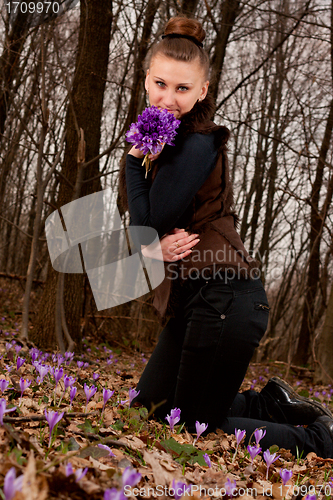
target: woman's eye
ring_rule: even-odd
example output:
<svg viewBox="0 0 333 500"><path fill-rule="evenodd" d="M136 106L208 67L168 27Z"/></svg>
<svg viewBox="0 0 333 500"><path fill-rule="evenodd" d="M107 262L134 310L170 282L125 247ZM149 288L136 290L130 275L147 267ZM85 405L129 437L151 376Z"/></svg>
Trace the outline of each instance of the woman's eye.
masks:
<svg viewBox="0 0 333 500"><path fill-rule="evenodd" d="M179 90L183 92L183 91L187 91L188 89L188 88L184 86L181 86L177 88L179 89Z"/></svg>
<svg viewBox="0 0 333 500"><path fill-rule="evenodd" d="M165 85L165 83L160 81L157 81L156 84L160 87L164 87Z"/></svg>

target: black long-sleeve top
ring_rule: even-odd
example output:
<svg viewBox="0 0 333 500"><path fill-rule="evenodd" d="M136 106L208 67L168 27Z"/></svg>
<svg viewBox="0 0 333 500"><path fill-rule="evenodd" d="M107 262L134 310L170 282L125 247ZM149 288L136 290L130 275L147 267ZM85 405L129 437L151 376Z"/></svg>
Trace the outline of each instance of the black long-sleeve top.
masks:
<svg viewBox="0 0 333 500"><path fill-rule="evenodd" d="M144 226L154 228L161 237L172 229L177 227L177 222L190 204L197 192L215 167L218 153L215 143L214 133L206 135L198 133L193 133L182 139L176 141L175 146L165 146L158 159L159 169L153 183L149 177L145 179L145 169L142 165L142 159L137 158L132 155L128 154L126 160L126 177L128 200L132 226ZM141 244L147 244L151 241L142 241L146 239L140 235Z"/></svg>

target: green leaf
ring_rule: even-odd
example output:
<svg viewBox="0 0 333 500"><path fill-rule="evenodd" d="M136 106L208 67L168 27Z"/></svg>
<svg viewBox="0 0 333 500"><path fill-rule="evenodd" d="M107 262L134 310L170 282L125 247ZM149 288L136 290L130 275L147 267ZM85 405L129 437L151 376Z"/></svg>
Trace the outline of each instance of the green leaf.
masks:
<svg viewBox="0 0 333 500"><path fill-rule="evenodd" d="M123 428L125 424L123 421L119 420L117 420L114 425L109 426L116 430L120 430L120 432Z"/></svg>
<svg viewBox="0 0 333 500"><path fill-rule="evenodd" d="M182 464L187 463L193 464L197 462L200 466L205 466L207 465L204 460L203 455L207 452L200 450L196 449L193 445L189 444L181 444L176 441L172 438L162 441L161 444L168 453L173 452L173 454L179 455L175 459L178 463Z"/></svg>
<svg viewBox="0 0 333 500"><path fill-rule="evenodd" d="M308 398L309 396L309 391L305 389L300 390L298 393L301 397L302 396Z"/></svg>
<svg viewBox="0 0 333 500"><path fill-rule="evenodd" d="M92 427L92 426L91 422L87 419L86 418L84 424L80 424L76 426L81 429L86 433L97 433L98 431Z"/></svg>
<svg viewBox="0 0 333 500"><path fill-rule="evenodd" d="M79 444L75 439L76 438L72 437L69 439L68 446L68 451L76 451L80 449L80 445Z"/></svg>
<svg viewBox="0 0 333 500"><path fill-rule="evenodd" d="M273 445L269 448L269 452L272 454L278 452L279 448L279 446L277 445Z"/></svg>

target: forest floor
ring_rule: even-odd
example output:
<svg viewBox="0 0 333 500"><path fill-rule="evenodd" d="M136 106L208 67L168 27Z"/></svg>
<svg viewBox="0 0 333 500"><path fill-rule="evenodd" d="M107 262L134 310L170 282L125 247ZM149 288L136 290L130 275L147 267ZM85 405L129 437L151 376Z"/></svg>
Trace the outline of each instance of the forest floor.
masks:
<svg viewBox="0 0 333 500"><path fill-rule="evenodd" d="M135 388L149 355L106 343L97 344L95 339L83 339L84 353L65 357L57 353L45 353L27 346L18 339L20 323L1 299L5 296L1 288L0 295L0 413L0 496L6 500L81 499L123 500L127 498L178 498L207 499L241 497L245 500L270 498L299 500L308 495L314 495L318 498L330 498L333 485L333 459L322 459L313 453L294 457L289 450L272 447L269 451L279 456L270 467L268 473L262 450L252 461L243 440L236 451L236 437L219 431L196 439L196 435L188 433L181 419L172 432L168 423L148 419L144 409L129 408L130 391ZM312 372L306 369L291 369L289 381L299 394L316 398L330 407L333 390L330 386L316 386L312 384ZM251 364L241 390L253 388L260 390L272 376L284 377L286 368L284 362L272 362ZM292 475L284 487L280 474L282 468L291 471ZM51 417L59 420L51 433L48 421ZM77 389L70 405L70 384Z"/></svg>

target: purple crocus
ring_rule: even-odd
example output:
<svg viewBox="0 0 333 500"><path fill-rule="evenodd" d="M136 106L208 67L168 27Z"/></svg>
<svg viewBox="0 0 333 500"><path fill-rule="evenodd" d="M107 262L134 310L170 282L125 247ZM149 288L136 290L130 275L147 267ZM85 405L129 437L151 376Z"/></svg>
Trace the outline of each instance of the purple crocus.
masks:
<svg viewBox="0 0 333 500"><path fill-rule="evenodd" d="M22 348L22 346L18 344L14 346L14 347L16 354L18 354Z"/></svg>
<svg viewBox="0 0 333 500"><path fill-rule="evenodd" d="M124 489L125 487L126 486L132 487L134 486L139 482L141 478L141 474L135 471L135 469L134 469L129 466L130 467L125 468L125 469L122 475L122 484Z"/></svg>
<svg viewBox="0 0 333 500"><path fill-rule="evenodd" d="M228 477L226 482L225 483L224 488L226 492L226 495L232 497L234 494L235 489L236 491L236 482L235 480L231 481L229 477Z"/></svg>
<svg viewBox="0 0 333 500"><path fill-rule="evenodd" d="M143 164L146 164L146 176L150 166L150 162L148 156L150 153L155 154L161 152L165 144L173 146L173 141L176 135L176 130L180 124L180 121L176 119L174 115L165 109L160 109L155 106L152 106L143 110L142 115L138 115L138 120L136 123L132 123L129 130L126 134L126 140L136 146L145 156Z"/></svg>
<svg viewBox="0 0 333 500"><path fill-rule="evenodd" d="M261 452L261 448L256 445L253 446L249 445L248 444L247 449L250 455L252 461L253 463L254 458Z"/></svg>
<svg viewBox="0 0 333 500"><path fill-rule="evenodd" d="M173 479L172 483L171 488L173 491L173 495L175 499L176 500L178 500L184 496L185 496L188 491L190 491L191 487L192 486L185 484L187 483L181 482L182 481L177 482Z"/></svg>
<svg viewBox="0 0 333 500"><path fill-rule="evenodd" d="M18 356L17 358L17 362L16 367L17 365L17 371L19 370L24 363L25 362L25 358L22 358Z"/></svg>
<svg viewBox="0 0 333 500"><path fill-rule="evenodd" d="M7 409L6 408L6 400L4 399L0 399L0 424L3 425L4 425L3 420L4 414L12 411L16 410L16 407L11 408Z"/></svg>
<svg viewBox="0 0 333 500"><path fill-rule="evenodd" d="M7 388L10 382L5 379L1 379L0 382L0 390L2 394Z"/></svg>
<svg viewBox="0 0 333 500"><path fill-rule="evenodd" d="M95 383L97 381L100 376L101 375L97 373L93 373L92 377Z"/></svg>
<svg viewBox="0 0 333 500"><path fill-rule="evenodd" d="M32 362L35 362L38 358L40 354L40 351L36 348L32 348L30 351L31 359L32 357Z"/></svg>
<svg viewBox="0 0 333 500"><path fill-rule="evenodd" d="M105 490L103 498L103 500L127 500L127 497L124 495L123 490L117 490L116 488L113 488Z"/></svg>
<svg viewBox="0 0 333 500"><path fill-rule="evenodd" d="M84 362L83 361L77 361L77 365L80 370L83 366L84 364Z"/></svg>
<svg viewBox="0 0 333 500"><path fill-rule="evenodd" d="M15 495L16 492L22 490L23 478L23 474L16 478L16 471L14 467L12 467L7 473L4 479L4 483L3 490L5 498L5 500L12 500Z"/></svg>
<svg viewBox="0 0 333 500"><path fill-rule="evenodd" d="M28 388L31 385L32 381L30 380L25 379L21 377L19 382L19 386L21 391L20 401L19 404L19 408L21 405L23 393L27 387Z"/></svg>
<svg viewBox="0 0 333 500"><path fill-rule="evenodd" d="M85 412L87 412L87 409L88 403L91 397L96 393L97 389L93 384L90 388L85 382L84 387L84 391L86 395L86 403Z"/></svg>
<svg viewBox="0 0 333 500"><path fill-rule="evenodd" d="M45 376L46 376L50 369L50 367L49 365L45 365L41 363L36 364L35 362L35 366L39 373L39 377L37 377L37 381L38 383L42 383Z"/></svg>
<svg viewBox="0 0 333 500"><path fill-rule="evenodd" d="M60 421L64 414L64 412L59 413L55 411L51 411L47 412L45 408L44 414L49 425L49 443L48 447L50 448L51 444L52 434L53 430L56 425Z"/></svg>
<svg viewBox="0 0 333 500"><path fill-rule="evenodd" d="M291 478L293 474L294 473L290 470L286 469L280 469L279 473L282 480L284 487L286 484Z"/></svg>
<svg viewBox="0 0 333 500"><path fill-rule="evenodd" d="M113 389L113 391L104 388L103 391L103 404L102 413L104 412L105 408L106 405L108 401L113 395L115 391Z"/></svg>
<svg viewBox="0 0 333 500"><path fill-rule="evenodd" d="M232 460L233 462L235 458L238 450L239 445L242 440L246 434L246 431L244 430L236 429L235 427L235 430L236 444L237 442L235 452L233 456Z"/></svg>
<svg viewBox="0 0 333 500"><path fill-rule="evenodd" d="M72 352L66 351L65 353L66 365L69 366L72 361L74 357L74 352Z"/></svg>
<svg viewBox="0 0 333 500"><path fill-rule="evenodd" d="M258 429L257 428L254 432L254 436L256 441L256 445L259 447L260 440L265 436L266 432L266 430Z"/></svg>
<svg viewBox="0 0 333 500"><path fill-rule="evenodd" d="M263 454L263 457L267 465L266 478L267 482L268 481L268 477L269 471L270 466L278 459L280 455L277 456L276 453L271 454L268 448Z"/></svg>
<svg viewBox="0 0 333 500"><path fill-rule="evenodd" d="M196 440L199 439L200 435L207 429L208 426L209 425L204 423L200 424L199 421L196 421L196 428L197 436Z"/></svg>
<svg viewBox="0 0 333 500"><path fill-rule="evenodd" d="M106 450L109 454L109 456L115 457L116 455L114 454L109 446L102 444L98 444L97 446L102 449Z"/></svg>
<svg viewBox="0 0 333 500"><path fill-rule="evenodd" d="M134 398L136 398L140 392L140 391L141 390L137 391L134 389L129 389L129 404L130 406Z"/></svg>
<svg viewBox="0 0 333 500"><path fill-rule="evenodd" d="M72 403L75 397L77 390L78 389L74 386L72 386L70 390L70 410L72 407Z"/></svg>
<svg viewBox="0 0 333 500"><path fill-rule="evenodd" d="M80 468L78 469L74 472L73 468L71 463L70 462L66 465L65 469L66 477L70 476L70 475L74 474L76 479L76 482L80 481L86 474L88 470L88 467L84 468L85 469Z"/></svg>
<svg viewBox="0 0 333 500"><path fill-rule="evenodd" d="M211 466L211 461L209 456L206 452L204 455L203 453L203 457L205 462L210 469Z"/></svg>
<svg viewBox="0 0 333 500"><path fill-rule="evenodd" d="M75 382L76 382L76 378L69 376L65 374L64 377L64 390L59 402L59 407L65 394L68 388L68 387L72 387Z"/></svg>
<svg viewBox="0 0 333 500"><path fill-rule="evenodd" d="M59 381L60 381L63 375L64 371L62 367L58 368L51 368L51 370L50 370L55 380L55 390L57 386Z"/></svg>
<svg viewBox="0 0 333 500"><path fill-rule="evenodd" d="M170 415L168 415L164 418L168 421L171 430L173 433L175 424L177 424L180 420L180 415L181 411L179 408L175 408L170 411Z"/></svg>

